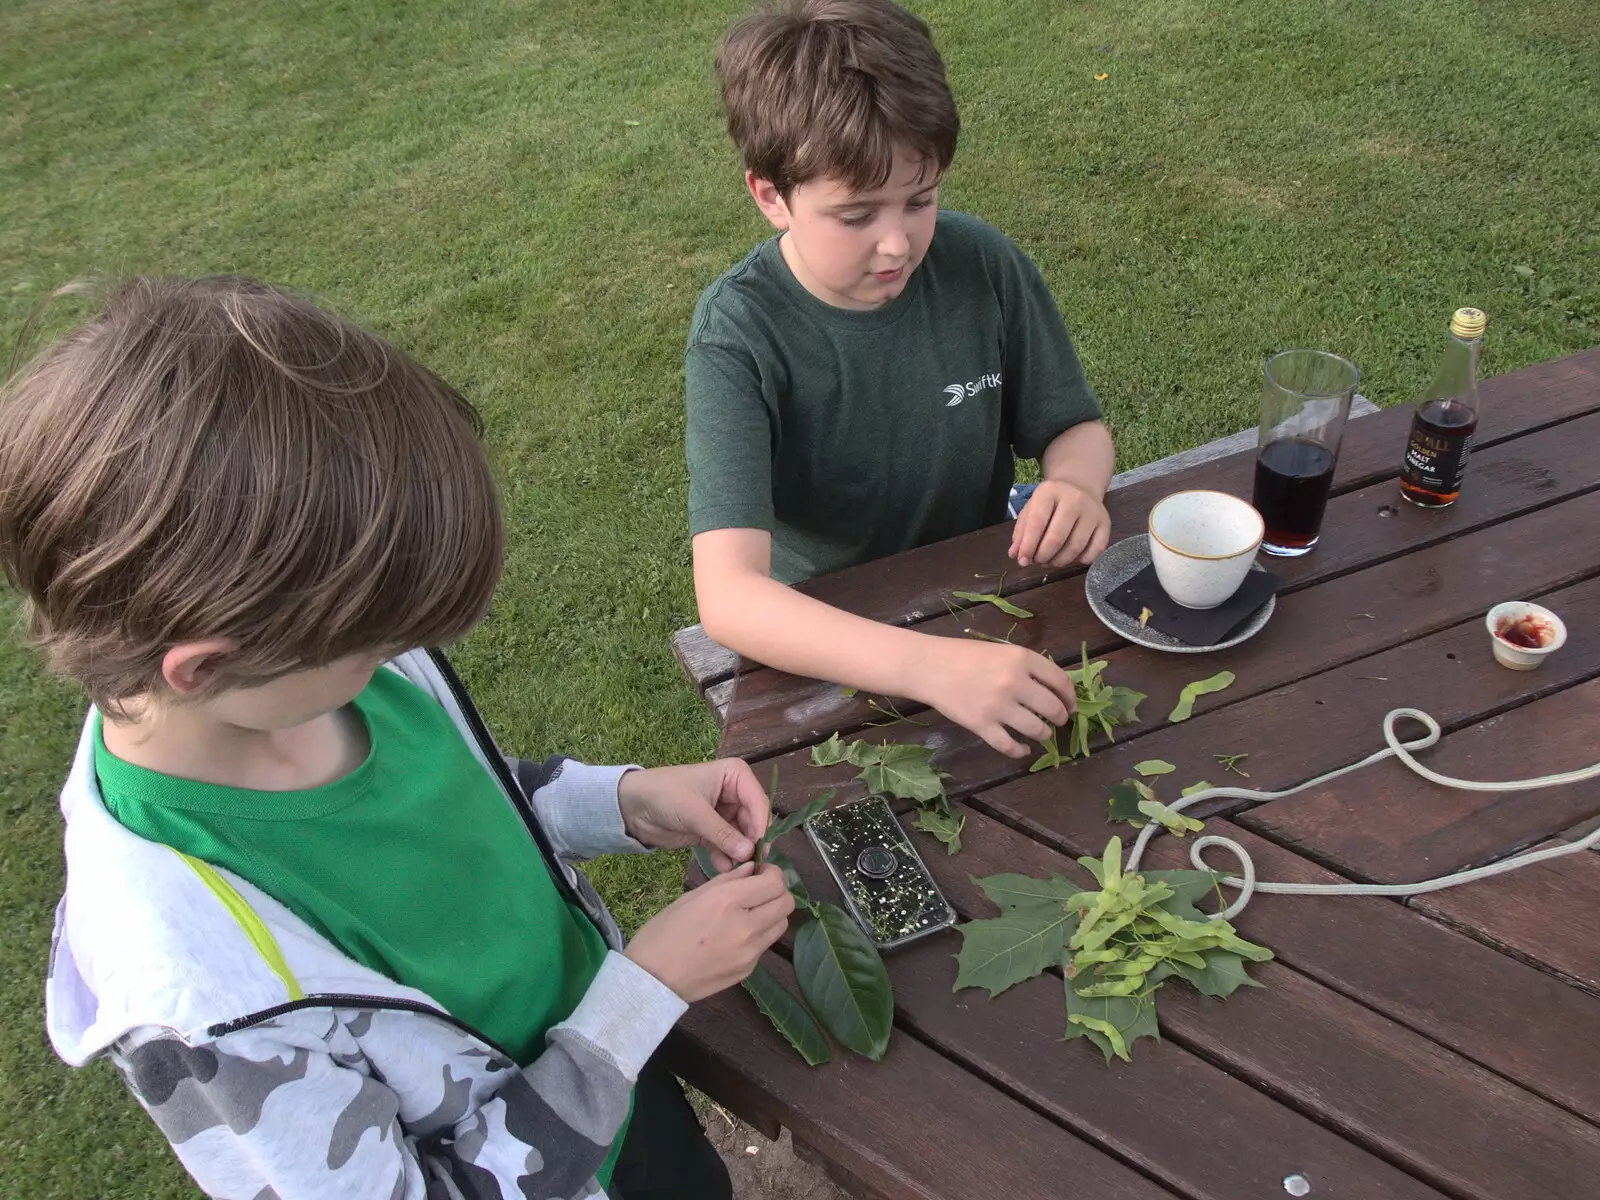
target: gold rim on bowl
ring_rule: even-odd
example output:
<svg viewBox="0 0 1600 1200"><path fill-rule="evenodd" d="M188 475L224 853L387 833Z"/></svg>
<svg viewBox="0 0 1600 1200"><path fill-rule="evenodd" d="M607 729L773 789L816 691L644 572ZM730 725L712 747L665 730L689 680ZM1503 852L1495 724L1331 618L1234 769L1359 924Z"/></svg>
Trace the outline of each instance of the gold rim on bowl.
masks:
<svg viewBox="0 0 1600 1200"><path fill-rule="evenodd" d="M1185 558L1203 561L1222 561L1258 551L1264 540L1265 532L1264 519L1259 512L1241 498L1216 489L1186 489L1164 497L1153 506L1147 518L1147 533L1151 539L1173 553ZM1170 501L1185 495L1219 495L1243 505L1255 516L1260 529L1253 543L1247 547L1226 554L1210 555L1197 554L1171 546L1155 532L1155 517L1157 510Z"/></svg>

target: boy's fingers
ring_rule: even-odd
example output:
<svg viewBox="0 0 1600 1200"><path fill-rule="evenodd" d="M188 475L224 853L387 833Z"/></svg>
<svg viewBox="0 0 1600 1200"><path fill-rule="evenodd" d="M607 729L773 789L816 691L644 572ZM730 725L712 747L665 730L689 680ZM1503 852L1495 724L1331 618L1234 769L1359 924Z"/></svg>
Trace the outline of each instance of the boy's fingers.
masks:
<svg viewBox="0 0 1600 1200"><path fill-rule="evenodd" d="M772 924L786 922L795 907L794 900L785 887L779 895L747 909L752 928L764 928Z"/></svg>
<svg viewBox="0 0 1600 1200"><path fill-rule="evenodd" d="M1018 519L1013 541L1013 550L1020 565L1026 565L1040 556L1040 540L1048 526L1054 510L1045 497L1035 492Z"/></svg>
<svg viewBox="0 0 1600 1200"><path fill-rule="evenodd" d="M1026 747L1012 738L1002 726L994 724L975 731L991 748L1008 757L1019 758L1027 753Z"/></svg>
<svg viewBox="0 0 1600 1200"><path fill-rule="evenodd" d="M1064 504L1056 507L1049 523L1039 540L1037 551L1037 558L1042 561L1053 562L1059 554L1078 524L1077 515L1070 506Z"/></svg>
<svg viewBox="0 0 1600 1200"><path fill-rule="evenodd" d="M1106 549L1109 543L1110 527L1109 522L1100 524L1082 556L1080 561L1086 565L1096 560Z"/></svg>
<svg viewBox="0 0 1600 1200"><path fill-rule="evenodd" d="M744 834L753 839L758 838L770 822L770 801L754 772L744 760L726 760L726 774L724 784L724 795L731 793L737 805L737 824Z"/></svg>
<svg viewBox="0 0 1600 1200"><path fill-rule="evenodd" d="M725 821L712 807L697 803L686 807L683 813L683 819L689 833L695 837L701 845L715 853L720 852L732 862L743 862L752 856L755 843Z"/></svg>
<svg viewBox="0 0 1600 1200"><path fill-rule="evenodd" d="M1032 672L1032 678L1045 686L1065 704L1069 713L1076 710L1076 689L1071 679L1063 669L1039 655L1039 661Z"/></svg>
<svg viewBox="0 0 1600 1200"><path fill-rule="evenodd" d="M1037 742L1049 737L1051 733L1051 726L1029 708L1020 705L1005 720L1005 725L1021 737Z"/></svg>
<svg viewBox="0 0 1600 1200"><path fill-rule="evenodd" d="M1065 723L1070 714L1063 699L1041 682L1030 679L1018 693L1017 699L1030 715L1055 726ZM1018 729L1030 736L1038 736L1030 725L1028 729ZM1048 736L1047 730L1042 736Z"/></svg>

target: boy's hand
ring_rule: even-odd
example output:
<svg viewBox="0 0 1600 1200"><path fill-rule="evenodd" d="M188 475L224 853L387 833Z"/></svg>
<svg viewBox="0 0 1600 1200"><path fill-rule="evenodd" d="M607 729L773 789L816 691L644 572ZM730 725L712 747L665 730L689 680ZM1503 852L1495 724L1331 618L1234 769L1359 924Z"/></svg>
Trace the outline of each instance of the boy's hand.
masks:
<svg viewBox="0 0 1600 1200"><path fill-rule="evenodd" d="M1091 563L1106 549L1110 533L1110 519L1105 505L1089 492L1074 484L1058 480L1045 480L1033 492L1016 521L1009 556L1022 566L1040 563L1054 567L1066 566L1076 562Z"/></svg>
<svg viewBox="0 0 1600 1200"><path fill-rule="evenodd" d="M758 872L747 862L682 895L640 929L623 953L690 1004L746 979L763 952L782 936L795 905L779 869L767 863Z"/></svg>
<svg viewBox="0 0 1600 1200"><path fill-rule="evenodd" d="M1013 738L1010 731L1038 742L1050 736L1051 727L1063 725L1076 705L1076 689L1065 671L1043 656L1025 647L929 636L931 644L915 673L923 683L914 697L973 732L999 752L1016 758L1028 754L1028 748Z"/></svg>
<svg viewBox="0 0 1600 1200"><path fill-rule="evenodd" d="M618 802L626 832L637 841L651 848L705 847L719 872L752 858L755 842L766 830L770 816L770 802L749 766L740 759L722 759L711 763L628 771L618 783Z"/></svg>

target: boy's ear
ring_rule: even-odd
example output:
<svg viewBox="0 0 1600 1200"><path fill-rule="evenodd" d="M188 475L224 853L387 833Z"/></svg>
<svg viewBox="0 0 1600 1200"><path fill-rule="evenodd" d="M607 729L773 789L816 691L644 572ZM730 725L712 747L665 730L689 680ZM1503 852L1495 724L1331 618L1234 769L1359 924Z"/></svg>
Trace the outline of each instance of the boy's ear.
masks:
<svg viewBox="0 0 1600 1200"><path fill-rule="evenodd" d="M793 222L787 202L779 190L771 181L759 178L753 172L745 171L745 180L748 189L759 209L778 231L787 231Z"/></svg>
<svg viewBox="0 0 1600 1200"><path fill-rule="evenodd" d="M163 680L177 695L189 695L200 689L214 677L224 656L233 653L237 648L236 642L227 638L216 638L203 641L180 644L169 649L163 656L161 666Z"/></svg>

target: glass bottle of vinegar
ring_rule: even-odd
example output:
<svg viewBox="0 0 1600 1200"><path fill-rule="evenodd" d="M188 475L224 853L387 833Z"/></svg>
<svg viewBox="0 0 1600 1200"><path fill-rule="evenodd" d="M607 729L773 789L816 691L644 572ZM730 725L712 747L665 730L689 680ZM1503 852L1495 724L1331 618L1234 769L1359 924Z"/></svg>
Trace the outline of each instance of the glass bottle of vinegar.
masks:
<svg viewBox="0 0 1600 1200"><path fill-rule="evenodd" d="M1481 310L1461 307L1451 318L1449 342L1437 373L1417 404L1401 474L1401 491L1405 499L1421 507L1437 508L1448 506L1458 499L1479 417L1480 403L1477 381L1477 359L1487 319Z"/></svg>

